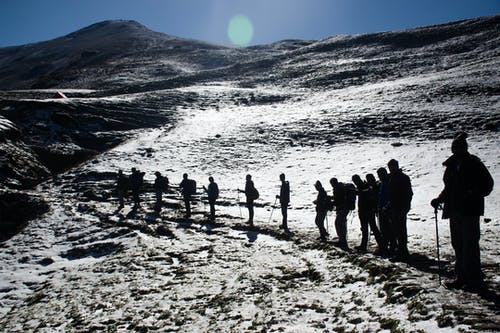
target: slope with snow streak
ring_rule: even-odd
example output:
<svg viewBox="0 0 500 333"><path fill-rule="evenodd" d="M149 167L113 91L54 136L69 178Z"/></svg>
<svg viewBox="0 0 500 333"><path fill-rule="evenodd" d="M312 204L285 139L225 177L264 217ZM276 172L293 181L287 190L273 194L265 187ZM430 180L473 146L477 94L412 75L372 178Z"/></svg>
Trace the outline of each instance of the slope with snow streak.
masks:
<svg viewBox="0 0 500 333"><path fill-rule="evenodd" d="M30 224L21 234L2 244L0 279L1 329L10 332L102 330L121 331L229 331L233 330L306 332L311 331L367 331L388 330L441 332L499 330L498 309L488 300L460 291L449 291L437 286L433 213L428 201L441 191L442 162L449 154L449 140L434 140L447 134L439 125L431 131L420 121L427 113L412 101L425 90L425 76L415 81L393 82L323 92L244 89L225 86L183 88L211 100L202 110L186 107L180 111L177 125L139 133L136 138L100 156L94 160L39 187L39 191L52 201L52 213ZM312 202L315 198L313 183L319 178L327 188L329 177L336 176L342 181L348 181L353 173L365 174L385 165L390 158L397 158L412 180L415 196L409 219L409 248L423 258L424 265L396 264L369 254L358 255L341 251L329 244L318 244ZM187 172L202 186L212 174L221 188L218 224L207 224L204 217L206 206L197 200L192 221L183 221L179 194L172 190L166 196L164 209L159 217L153 213L153 194L150 186L156 169L166 174L175 186L181 179L182 173ZM127 171L134 166L147 172L148 189L141 210L116 212L116 199L111 197L115 171L119 168ZM487 281L496 288L499 284L497 233L500 221L499 192L496 188L487 200L487 217L493 221L482 225L482 252ZM293 187L289 225L294 235L288 236L278 230L279 210L275 208L272 222L268 223L281 172L285 172ZM483 159L497 181L500 177L498 135L480 130L470 140L471 151ZM249 228L240 217L236 188L243 188L246 173L251 173L261 194L256 211L256 228ZM458 98L428 105L430 116L456 117L458 124L469 122L467 109L482 109L473 102ZM379 111L390 119L398 114L404 105L408 113L391 124L401 133L374 136L360 119L379 119ZM224 96L249 96L251 91L255 96L283 94L282 102L248 106L228 103ZM452 253L446 222L440 222L442 256L448 276L451 270ZM351 213L349 220L349 244L354 247L360 241L358 219ZM487 104L485 115L494 121L499 113L489 112ZM403 144L400 148L390 145L396 140ZM330 233L334 235L332 219L330 215ZM378 93L382 88L387 92L381 97ZM240 206L244 219L247 210Z"/></svg>

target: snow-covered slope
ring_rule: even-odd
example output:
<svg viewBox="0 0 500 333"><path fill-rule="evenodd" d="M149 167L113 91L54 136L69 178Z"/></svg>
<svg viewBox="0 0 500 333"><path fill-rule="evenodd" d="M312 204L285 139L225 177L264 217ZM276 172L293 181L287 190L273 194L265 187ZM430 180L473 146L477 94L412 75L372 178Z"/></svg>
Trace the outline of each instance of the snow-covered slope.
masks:
<svg viewBox="0 0 500 333"><path fill-rule="evenodd" d="M34 220L21 232L0 244L0 330L8 332L99 331L126 332L242 332L500 332L498 234L500 226L500 192L497 187L486 200L486 213L481 225L482 264L491 292L481 295L439 287L434 214L428 202L442 190L442 162L450 153L450 139L458 129L470 133L470 150L484 161L498 185L500 181L500 140L499 39L498 34L499 16L406 31L354 36L340 36L320 41L289 41L244 49L224 48L153 33L132 22L105 22L60 39L63 43L116 33L116 24L145 40L143 55L135 49L126 54L74 70L75 76L58 80L58 70L35 77L48 86L97 89L93 91L67 90L68 100L38 100L52 96L54 90L2 91L0 113L24 132L21 143L52 148L62 153L91 145L102 148L94 158L26 192L50 203L50 211ZM395 157L411 179L415 193L408 221L410 257L409 263L394 263L371 253L376 249L372 239L368 254L358 254L318 242L314 218L314 182L319 179L326 187L331 176L347 182L353 174L372 173ZM200 194L193 202L193 219L185 220L177 185L185 171L198 182L199 189L213 175L221 190L215 224L206 220L206 199ZM114 185L117 169L127 172L134 166L146 172L142 207L133 211L129 197L125 210L119 210ZM289 218L292 235L279 230L280 212L274 205L281 171L290 179L292 194ZM256 228L246 225L247 211L237 190L250 172L261 195L256 207ZM453 277L453 257L447 221L438 220L443 278ZM157 171L169 176L171 185L160 214L154 213L153 173ZM359 222L355 211L349 215L349 246L354 247L360 241ZM172 74L156 73L162 61L182 60L182 69ZM333 213L329 213L327 225L334 240ZM207 53L220 60L208 63L201 61ZM147 45L160 45L154 58ZM13 80L21 88L34 82ZM178 48L165 51L172 43L180 43Z"/></svg>

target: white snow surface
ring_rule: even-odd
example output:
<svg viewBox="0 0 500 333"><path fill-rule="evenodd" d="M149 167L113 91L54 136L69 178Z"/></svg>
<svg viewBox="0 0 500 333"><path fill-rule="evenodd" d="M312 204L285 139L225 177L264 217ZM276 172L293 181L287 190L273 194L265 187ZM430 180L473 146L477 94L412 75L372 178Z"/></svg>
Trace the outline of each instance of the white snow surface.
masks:
<svg viewBox="0 0 500 333"><path fill-rule="evenodd" d="M119 332L140 331L163 332L452 332L496 331L500 326L498 309L489 301L474 294L439 287L436 272L401 263L393 263L370 253L362 255L343 251L330 244L318 244L312 202L315 198L314 182L319 179L331 195L328 180L333 177L346 182L356 173L365 176L395 158L411 179L415 194L408 220L409 252L436 259L435 217L429 203L442 189L443 162L450 154L450 140L399 140L396 148L394 140L362 138L354 142L312 146L269 144L267 129L306 119L320 124L325 117L346 118L398 108L391 96L391 88L440 79L434 75L416 78L308 94L306 98L260 106L223 105L217 108L179 110L182 121L174 126L139 132L134 138L118 147L38 188L51 201L51 212L29 224L24 231L1 245L0 266L0 328L7 332L104 331ZM182 209L164 207L159 217L152 214L153 193L143 194L144 203L136 213L130 210L130 198L125 211L116 212L116 198L100 202L79 202L81 193L71 188L79 175L124 170L127 174L132 166L146 171L146 181L153 182L155 170L168 176L174 187L186 171L200 186L208 184L208 177L213 175L221 191L215 224L206 223L204 216L209 206L197 200L193 203L194 219L187 222L182 219ZM486 221L481 223L482 262L488 282L498 286L499 259L498 236L500 225L500 192L497 186L486 200ZM496 133L469 138L470 151L484 161L498 185L500 180L500 138ZM283 171L286 175L292 190L289 217L290 237L278 230L281 210L272 208L279 190L279 175ZM244 187L246 173L251 175L261 195L255 212L256 228L246 227L247 211L235 189ZM453 254L447 222L439 219L441 258L448 269L453 264ZM348 240L351 247L359 244L361 236L356 211L348 216ZM236 89L228 86L182 88L200 94L211 94ZM171 193L163 201L174 206L182 202L179 194ZM333 223L335 213L328 213L330 238L335 238ZM430 112L458 106L450 104L435 104ZM384 100L376 102L375 93L384 88ZM105 188L96 183L96 187L111 193L112 182L108 181ZM167 228L173 236L161 234L158 228ZM369 252L376 250L372 237ZM264 130L257 135L255 127Z"/></svg>

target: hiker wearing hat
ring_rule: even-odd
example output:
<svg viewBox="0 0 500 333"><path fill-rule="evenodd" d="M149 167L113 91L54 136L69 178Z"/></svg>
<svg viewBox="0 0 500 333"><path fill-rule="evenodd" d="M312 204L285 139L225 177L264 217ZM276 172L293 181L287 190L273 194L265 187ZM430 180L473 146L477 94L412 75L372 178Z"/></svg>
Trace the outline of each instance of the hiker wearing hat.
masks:
<svg viewBox="0 0 500 333"><path fill-rule="evenodd" d="M399 168L398 160L392 159L388 163L388 167L390 172L389 183L389 207L393 230L397 245L396 254L392 259L395 261L405 261L409 258L409 253L407 245L407 215L411 207L411 202L413 194L410 178Z"/></svg>
<svg viewBox="0 0 500 333"><path fill-rule="evenodd" d="M438 197L431 201L431 205L436 209L443 203L443 219L450 219L450 230L452 245L456 255L455 269L456 279L446 285L452 288L465 288L475 292L484 288L483 274L481 270L479 241L480 237L479 217L484 214L484 198L490 194L493 188L494 182L488 170L478 157L468 153L467 133L459 133L454 139L451 146L452 155L443 164L446 168L443 176L444 188Z"/></svg>

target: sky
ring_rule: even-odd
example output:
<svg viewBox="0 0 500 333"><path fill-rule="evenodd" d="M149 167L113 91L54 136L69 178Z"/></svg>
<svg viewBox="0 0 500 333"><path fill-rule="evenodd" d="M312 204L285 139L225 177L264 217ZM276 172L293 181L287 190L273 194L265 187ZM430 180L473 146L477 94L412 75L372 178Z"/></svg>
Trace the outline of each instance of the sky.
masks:
<svg viewBox="0 0 500 333"><path fill-rule="evenodd" d="M355 34L405 29L448 22L468 18L500 14L500 0L0 0L0 47L24 44L47 40L62 36L97 22L113 19L135 20L153 30L184 38L188 38L223 44L254 45L270 43L285 39L296 39L317 40L340 34Z"/></svg>

